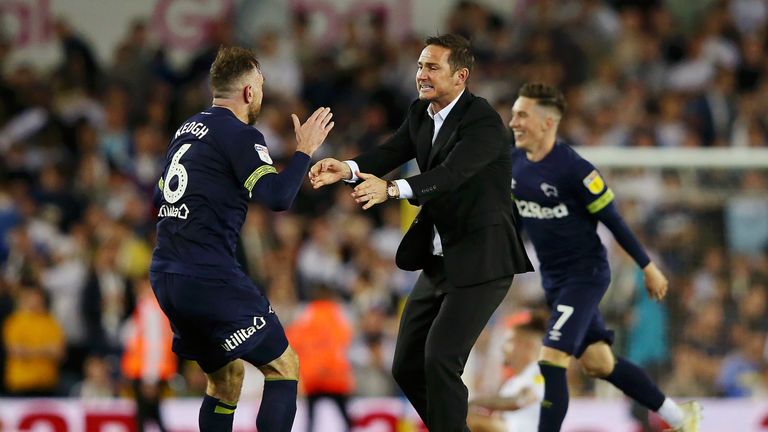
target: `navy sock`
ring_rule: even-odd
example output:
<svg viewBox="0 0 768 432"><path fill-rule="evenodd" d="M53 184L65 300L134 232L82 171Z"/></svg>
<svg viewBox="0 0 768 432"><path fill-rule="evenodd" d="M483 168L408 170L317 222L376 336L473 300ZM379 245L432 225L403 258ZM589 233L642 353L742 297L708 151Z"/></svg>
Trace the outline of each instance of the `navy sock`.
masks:
<svg viewBox="0 0 768 432"><path fill-rule="evenodd" d="M630 362L620 357L617 357L617 362L611 374L603 378L621 390L628 396L654 412L659 410L665 400L665 396L642 369Z"/></svg>
<svg viewBox="0 0 768 432"><path fill-rule="evenodd" d="M231 432L233 427L233 422L236 405L231 405L223 402L213 397L206 394L200 409L199 418L199 428L201 432Z"/></svg>
<svg viewBox="0 0 768 432"><path fill-rule="evenodd" d="M265 380L262 398L257 418L257 430L260 432L290 432L292 428L293 423L296 412L297 384L297 380Z"/></svg>
<svg viewBox="0 0 768 432"><path fill-rule="evenodd" d="M539 362L540 371L544 378L545 388L544 400L542 401L540 409L539 432L559 432L568 409L569 399L566 373L567 369L544 361Z"/></svg>

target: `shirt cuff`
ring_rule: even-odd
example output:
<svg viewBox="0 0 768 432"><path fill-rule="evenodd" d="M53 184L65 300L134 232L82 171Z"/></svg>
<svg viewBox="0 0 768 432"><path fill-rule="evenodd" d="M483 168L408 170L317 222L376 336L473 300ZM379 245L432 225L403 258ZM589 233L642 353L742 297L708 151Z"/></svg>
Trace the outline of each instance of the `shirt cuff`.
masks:
<svg viewBox="0 0 768 432"><path fill-rule="evenodd" d="M356 162L351 160L346 160L348 161L344 161L350 169L351 171L351 175L352 175L351 179L345 179L342 181L349 183L356 183L359 179L356 174L359 170L359 166Z"/></svg>
<svg viewBox="0 0 768 432"><path fill-rule="evenodd" d="M409 184L405 179L400 179L393 181L397 184L399 191L399 199L408 199L413 198L413 193L412 189Z"/></svg>

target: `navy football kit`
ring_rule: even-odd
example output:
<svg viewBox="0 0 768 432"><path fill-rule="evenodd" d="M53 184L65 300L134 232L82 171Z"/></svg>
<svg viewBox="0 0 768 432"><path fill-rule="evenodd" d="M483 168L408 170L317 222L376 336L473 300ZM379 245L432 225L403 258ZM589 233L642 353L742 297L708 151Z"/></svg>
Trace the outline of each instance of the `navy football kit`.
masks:
<svg viewBox="0 0 768 432"><path fill-rule="evenodd" d="M279 174L274 166L262 134L256 129L240 121L230 110L220 107L212 107L189 118L176 132L168 148L166 163L153 200L158 211L157 242L150 268L150 281L161 306L171 322L174 334L173 349L180 357L198 362L206 373L212 373L236 358L243 358L258 366L266 364L282 355L288 345L282 326L267 300L238 264L235 255L237 240L251 200L263 203L273 210L285 210L291 205L309 169L310 156L297 151Z"/></svg>
<svg viewBox="0 0 768 432"><path fill-rule="evenodd" d="M600 341L613 342L613 332L607 329L598 306L610 283L610 272L605 249L596 233L597 221L603 222L611 231L619 243L642 269L651 261L640 244L620 217L615 206L613 193L593 165L581 157L568 144L558 141L550 152L541 161L531 162L524 151L516 149L513 153L512 192L518 217L533 244L541 264L540 269L546 300L552 312L544 340L546 346L580 357L589 345Z"/></svg>

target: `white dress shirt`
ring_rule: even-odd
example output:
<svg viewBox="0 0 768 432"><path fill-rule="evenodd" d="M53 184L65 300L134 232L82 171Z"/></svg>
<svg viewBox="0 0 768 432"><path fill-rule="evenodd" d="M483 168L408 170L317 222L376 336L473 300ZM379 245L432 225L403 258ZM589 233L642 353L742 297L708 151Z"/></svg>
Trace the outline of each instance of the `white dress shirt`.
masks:
<svg viewBox="0 0 768 432"><path fill-rule="evenodd" d="M434 144L436 138L441 128L450 112L465 90L461 90L463 91L449 104L437 113L434 114L431 103L427 108L427 113L434 122L434 130L432 138L432 144ZM408 199L413 198L413 190L405 179L399 179L394 181L398 185L400 199ZM440 237L435 227L433 227L434 234L433 241L433 254L441 256L444 254ZM352 174L352 178L346 181L351 183L355 182L359 179L356 174L359 170L357 163L351 160L345 161L351 170Z"/></svg>

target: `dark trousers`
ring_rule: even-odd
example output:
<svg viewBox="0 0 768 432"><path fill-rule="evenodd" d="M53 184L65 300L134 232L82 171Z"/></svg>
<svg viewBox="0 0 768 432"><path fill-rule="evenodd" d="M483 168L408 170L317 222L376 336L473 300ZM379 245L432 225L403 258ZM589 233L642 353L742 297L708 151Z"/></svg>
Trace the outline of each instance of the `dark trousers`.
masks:
<svg viewBox="0 0 768 432"><path fill-rule="evenodd" d="M493 313L504 298L512 282L512 276L490 282L469 287L455 288L445 278L441 258L436 265L422 273L406 303L401 320L393 363L393 376L431 432L458 432L469 431L466 422L468 407L468 390L460 378L472 347Z"/></svg>
<svg viewBox="0 0 768 432"><path fill-rule="evenodd" d="M315 408L318 402L323 399L331 399L336 405L345 423L345 431L347 432L351 430L352 426L352 422L347 410L348 395L343 394L323 393L307 395L308 411L308 415L307 432L313 432L315 428L314 422L315 418Z"/></svg>
<svg viewBox="0 0 768 432"><path fill-rule="evenodd" d="M147 395L142 390L142 385L140 380L133 380L133 386L134 394L137 406L136 416L137 432L144 432L146 421L151 421L155 423L161 432L165 432L166 430L162 420L160 409L160 394L167 384L163 381L157 382L154 395Z"/></svg>

